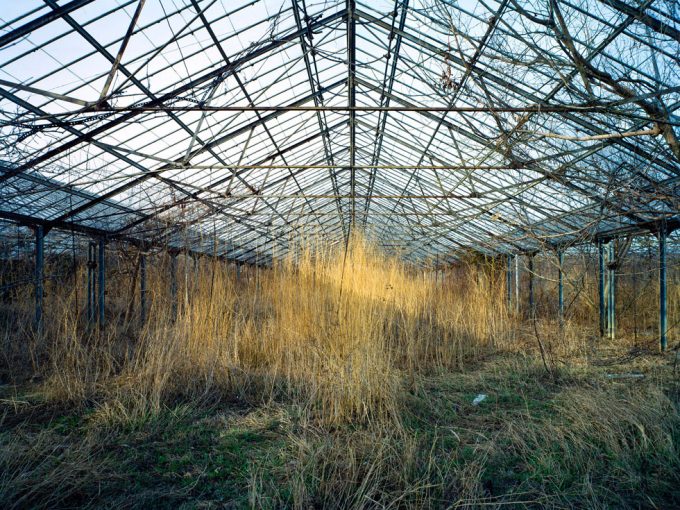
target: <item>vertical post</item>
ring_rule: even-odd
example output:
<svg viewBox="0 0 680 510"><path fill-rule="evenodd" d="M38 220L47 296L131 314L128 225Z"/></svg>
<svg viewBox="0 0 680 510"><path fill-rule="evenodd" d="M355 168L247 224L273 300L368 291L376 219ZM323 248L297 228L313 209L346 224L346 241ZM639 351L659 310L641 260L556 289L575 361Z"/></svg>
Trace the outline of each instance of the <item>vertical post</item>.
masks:
<svg viewBox="0 0 680 510"><path fill-rule="evenodd" d="M511 310L512 302L512 256L507 254L506 265L506 281L507 303L507 308L509 312Z"/></svg>
<svg viewBox="0 0 680 510"><path fill-rule="evenodd" d="M534 280L533 276L534 268L534 255L530 253L528 262L529 280L529 304L530 318L534 319L536 314L534 298Z"/></svg>
<svg viewBox="0 0 680 510"><path fill-rule="evenodd" d="M667 282L666 259L666 250L667 232L664 224L659 231L659 318L660 350L665 351L667 347Z"/></svg>
<svg viewBox="0 0 680 510"><path fill-rule="evenodd" d="M98 306L99 326L104 328L105 322L105 239L100 237L98 247Z"/></svg>
<svg viewBox="0 0 680 510"><path fill-rule="evenodd" d="M140 316L141 322L143 325L146 321L147 311L147 303L146 299L147 295L146 278L146 256L142 253L139 260L140 268Z"/></svg>
<svg viewBox="0 0 680 510"><path fill-rule="evenodd" d="M564 255L563 251L559 251L558 254L558 313L560 325L563 325L564 321L564 273L563 271Z"/></svg>
<svg viewBox="0 0 680 510"><path fill-rule="evenodd" d="M170 253L170 280L171 302L171 315L173 322L177 317L177 253Z"/></svg>
<svg viewBox="0 0 680 510"><path fill-rule="evenodd" d="M44 225L39 225L35 227L35 291L35 327L37 332L42 332L43 326L43 320L42 316L43 312L44 282Z"/></svg>
<svg viewBox="0 0 680 510"><path fill-rule="evenodd" d="M606 327L605 308L605 273L604 250L603 242L600 238L597 242L599 269L598 273L599 305L600 333L600 338L604 337Z"/></svg>
<svg viewBox="0 0 680 510"><path fill-rule="evenodd" d="M519 281L519 255L515 254L514 258L515 264L515 289L514 287L515 293L515 310L518 315L520 308L519 291L519 286L520 288Z"/></svg>
<svg viewBox="0 0 680 510"><path fill-rule="evenodd" d="M615 263L616 265L615 256L615 244L613 240L608 243L608 286L609 290L608 295L608 335L611 340L615 339L616 329L616 284Z"/></svg>
<svg viewBox="0 0 680 510"><path fill-rule="evenodd" d="M183 258L184 266L184 307L188 309L189 303L189 260L190 256L188 252L185 251Z"/></svg>
<svg viewBox="0 0 680 510"><path fill-rule="evenodd" d="M96 298L95 283L96 253L96 245L94 242L90 242L88 246L87 279L87 318L89 323L93 324L95 320L95 302Z"/></svg>

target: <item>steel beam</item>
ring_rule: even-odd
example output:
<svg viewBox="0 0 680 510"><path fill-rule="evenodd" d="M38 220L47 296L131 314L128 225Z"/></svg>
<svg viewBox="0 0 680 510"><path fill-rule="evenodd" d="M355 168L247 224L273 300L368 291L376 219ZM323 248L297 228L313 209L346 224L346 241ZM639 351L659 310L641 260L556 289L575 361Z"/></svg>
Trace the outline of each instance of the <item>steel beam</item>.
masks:
<svg viewBox="0 0 680 510"><path fill-rule="evenodd" d="M190 0L197 11L204 27L210 36L216 48L220 54L225 64L230 65L231 61L222 47L219 40L198 4L197 0ZM257 118L261 123L263 129L277 152L282 152L278 144L262 116L259 112L255 112ZM244 95L250 106L255 106L254 102L251 96L248 92L238 73L238 69L235 69L232 74L240 89ZM302 194L303 190L292 171L289 168L289 175L293 180ZM308 207L311 211L315 211L311 203L306 199L304 199ZM321 229L325 228L317 216L316 220ZM285 158L282 154L281 158L284 164L288 164ZM198 134L194 132L194 137Z"/></svg>
<svg viewBox="0 0 680 510"><path fill-rule="evenodd" d="M678 42L680 42L680 31L676 29L672 26L661 21L647 14L644 9L640 9L635 6L631 6L624 2L619 0L599 0L603 3L622 13L634 18L659 34L673 39Z"/></svg>
<svg viewBox="0 0 680 510"><path fill-rule="evenodd" d="M87 318L89 324L94 324L95 320L96 286L96 279L95 272L97 264L96 261L96 243L92 241L88 244L87 278Z"/></svg>
<svg viewBox="0 0 680 510"><path fill-rule="evenodd" d="M150 107L158 107L175 98L196 88L201 85L217 78L224 79L255 58L264 55L297 39L301 34L295 31L257 48L247 54L235 59L229 64L225 64L210 71L201 76L184 83L173 90L156 97L147 102L145 106ZM143 112L138 110L128 112L102 124L97 127L45 152L36 158L16 168L0 177L1 182L60 154L83 143L94 141L95 137L106 132L117 125L124 124ZM342 12L338 12L309 24L311 30L316 30L341 19L346 15ZM204 147L201 151L208 149Z"/></svg>
<svg viewBox="0 0 680 510"><path fill-rule="evenodd" d="M515 281L515 312L519 315L520 307L519 292L520 284L519 261L519 254L515 254L514 258L515 266L515 275L514 273Z"/></svg>
<svg viewBox="0 0 680 510"><path fill-rule="evenodd" d="M608 243L607 250L607 280L606 284L607 290L607 335L610 340L614 340L616 336L616 273L615 244L613 240Z"/></svg>
<svg viewBox="0 0 680 510"><path fill-rule="evenodd" d="M147 293L146 270L146 256L143 252L139 257L140 279L140 316L141 322L143 325L146 321L147 315Z"/></svg>
<svg viewBox="0 0 680 510"><path fill-rule="evenodd" d="M304 61L311 94L315 94L316 90L321 90L321 85L316 58L316 52L313 41L313 32L309 28L309 24L311 20L307 14L306 5L304 0L302 0L302 9L299 4L299 0L291 0L293 13L295 18L297 28L300 32L303 30L301 13L303 14L305 23L308 29L306 35L301 34L299 39ZM317 110L316 115L320 132L323 136L324 151L328 165L336 166L335 164L326 113ZM335 193L340 194L336 173L329 170L328 173ZM343 235L347 236L347 228L342 213L342 205L339 199L336 202L338 215L342 218ZM324 99L322 94L318 96L314 95L314 102L315 106L324 106ZM309 46L306 42L307 37L309 40Z"/></svg>
<svg viewBox="0 0 680 510"><path fill-rule="evenodd" d="M99 101L103 101L107 96L114 77L120 65L123 55L131 37L145 3L146 0L138 0L138 3L132 18L115 59L104 86L100 94Z"/></svg>
<svg viewBox="0 0 680 510"><path fill-rule="evenodd" d="M35 279L34 283L35 287L35 328L37 332L42 333L43 329L43 309L44 287L44 239L45 231L43 225L38 225L34 228L35 236Z"/></svg>
<svg viewBox="0 0 680 510"><path fill-rule="evenodd" d="M99 327L102 328L105 326L105 238L100 238L98 242L98 262L97 266L98 270L98 317Z"/></svg>
<svg viewBox="0 0 680 510"><path fill-rule="evenodd" d="M511 310L512 302L512 255L508 254L506 257L506 282L507 302L507 306L508 312Z"/></svg>
<svg viewBox="0 0 680 510"><path fill-rule="evenodd" d="M666 255L667 233L666 228L661 228L658 234L659 244L659 324L660 350L665 351L667 347L667 272Z"/></svg>
<svg viewBox="0 0 680 510"><path fill-rule="evenodd" d="M94 1L95 0L74 0L57 8L7 33L0 36L0 48L1 48L19 39L27 36L32 32L69 13Z"/></svg>
<svg viewBox="0 0 680 510"><path fill-rule="evenodd" d="M393 87L396 75L402 38L401 34L397 34L394 38L394 32L390 31L388 47L388 54L383 81L383 91L380 97L380 107L390 107L390 97ZM380 112L378 122L376 140L372 161L372 165L378 165L381 159L384 136L388 116L387 112ZM408 11L408 6L409 0L403 0L401 7L402 9L398 29L403 32ZM363 226L365 227L368 221L368 216L371 205L371 201L367 200L364 205L363 220ZM372 195L375 183L375 167L371 172L368 187L368 196ZM398 8L398 0L395 0L395 8L393 14L392 28L393 30ZM391 39L395 39L394 51L391 51ZM393 61L389 64L390 57Z"/></svg>
<svg viewBox="0 0 680 510"><path fill-rule="evenodd" d="M145 171L140 175L110 190L96 198L68 212L63 217L69 217L93 207L101 202L112 198L151 178L162 178L162 173L185 165L187 161L207 150L211 150L239 135L247 132L280 115L280 111L268 115L241 126L231 132L210 141L196 149L187 158L183 156L157 169ZM315 93L321 94L342 84L345 80L340 80ZM231 179L232 175L240 180L244 185L249 186L247 182L243 180L239 171L235 171L223 180ZM276 156L282 156L288 149L276 150ZM309 101L313 96L309 96L296 101L296 103ZM133 225L146 220L149 216L145 216L138 221L134 221ZM190 197L198 197L198 193L191 193ZM0 175L1 183L5 175Z"/></svg>
<svg viewBox="0 0 680 510"><path fill-rule="evenodd" d="M528 257L529 286L529 313L532 320L536 318L536 312L534 290L534 255L531 253Z"/></svg>
<svg viewBox="0 0 680 510"><path fill-rule="evenodd" d="M596 203L603 203L607 200L601 198L594 193L590 193L586 190L582 189L570 180L563 178L541 165L527 163L526 161L521 161L513 160L510 165L511 166L518 164L523 166L528 165L531 170L535 171L549 179L557 181L560 184L576 191L587 199L596 201ZM462 128L458 125L447 120L443 117L439 117L429 112L420 112L421 115L428 119L442 124L453 132L460 134L478 143L485 145L489 149L507 158L507 153L495 144L491 144L477 135ZM410 105L409 101L392 94L391 99L395 102L405 105ZM358 83L363 87L371 88L371 84L358 78ZM563 219L560 223L566 223L567 229L574 230L574 225L569 226ZM418 180L416 173L413 173L409 182L414 179ZM533 209L541 211L538 207L528 205ZM380 92L379 88L375 87L373 90ZM397 203L392 210L396 210Z"/></svg>
<svg viewBox="0 0 680 510"><path fill-rule="evenodd" d="M105 113L120 113L131 114L154 113L217 112L237 113L248 112L260 113L313 112L358 113L404 113L408 112L429 113L503 113L526 114L575 114L596 113L632 117L631 113L623 110L617 111L613 109L631 103L632 100L611 101L598 104L586 103L566 105L535 102L520 106L466 106L462 105L434 106L403 105L399 106L345 105L289 105L225 105L221 106L201 105L154 106L155 101L151 100L145 105L115 106L101 106L95 111L76 112L80 115L91 113L96 116ZM74 112L63 112L49 115L55 118L73 116ZM668 94L677 93L679 87L674 87L664 90ZM642 117L649 122L654 122L652 118ZM670 125L678 125L672 119ZM631 118L641 119L636 114ZM41 120L39 116L33 120Z"/></svg>
<svg viewBox="0 0 680 510"><path fill-rule="evenodd" d="M466 69L470 68L474 70L475 74L506 89L534 102L539 104L543 101L530 92L526 92L522 88L492 72L475 66L471 68L469 64L460 59L456 54L445 50L405 31L402 34L405 40L409 40L416 45L428 50L431 54L444 56L459 67ZM656 163L673 172L677 171L671 162L660 161L655 155L651 154L634 144L628 143L621 139L613 139L613 142L648 160ZM598 134L602 134L606 131L591 124L582 116L566 113L567 117L575 123ZM386 31L390 31L390 25L360 9L356 13L357 17L381 27ZM539 113L538 109L534 112L524 112L527 113Z"/></svg>
<svg viewBox="0 0 680 510"><path fill-rule="evenodd" d="M606 313L605 288L605 268L604 245L601 239L597 241L598 255L598 283L599 305L600 338L604 338L607 322Z"/></svg>

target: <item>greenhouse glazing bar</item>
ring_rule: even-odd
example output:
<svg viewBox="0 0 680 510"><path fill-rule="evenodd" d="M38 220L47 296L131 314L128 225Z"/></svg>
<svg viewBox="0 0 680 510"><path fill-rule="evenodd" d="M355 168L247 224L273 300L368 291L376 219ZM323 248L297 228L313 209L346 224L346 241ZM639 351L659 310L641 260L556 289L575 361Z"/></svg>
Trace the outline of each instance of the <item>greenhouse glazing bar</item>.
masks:
<svg viewBox="0 0 680 510"><path fill-rule="evenodd" d="M140 173L120 172L132 177L115 187L105 187L98 196L75 201L76 205L47 216L17 213L18 208L0 212L0 216L19 218L22 223L63 229L121 240L129 231L131 242L141 245L172 238L173 226L166 235L141 242L145 233L159 231L165 211L189 205L206 208L201 220L217 215L225 226L239 214L243 215L242 221L237 222L240 230L264 235L264 243L260 247L271 248L298 227L288 216L308 216L316 218L320 230L327 229L331 238L338 222L320 220L325 217L332 218L326 202L320 203L314 201L332 197L336 203L349 198L354 202L358 197L366 200L362 224L378 229L381 238L394 234L396 227L401 233L410 231L422 237L429 230L444 233L446 225L425 218L435 218L439 215L456 219L448 224L455 233L445 238L436 237L432 242L437 244L437 250L444 250L446 246L463 248L480 237L479 248L486 252L531 251L537 243L567 245L578 238L582 241L601 236L611 237L656 230L661 219L649 220L654 211L621 204L612 197L601 181L611 170L606 164L613 159L610 149L624 151L632 165L650 165L637 172L644 174L646 185L635 189L643 193L652 194L661 187L671 186L679 172L673 158L655 156L658 146L656 134L678 124L673 105L668 102L668 115L659 115L642 104L669 101L680 89L677 84L653 73L651 69L640 69L641 76L655 82L654 87L628 95L619 93L620 89L613 88L614 94L591 97L582 94L574 96L575 104L560 104L569 100L557 95L567 87L578 89L581 85L579 67L565 68L563 79L551 81L551 77L539 69L537 79L524 85L513 81L512 76L493 68L485 51L486 36L475 38L467 52L457 52L428 33L428 25L417 22L428 19L418 5L411 6L408 2L395 2L393 13L380 13L371 5L359 3L358 8L348 0L339 2L337 11L309 12L304 2L293 0L286 10L289 19L295 21L287 28L277 25L269 37L229 57L223 50L230 36L213 27L219 21L229 18L229 12L216 18L205 12L210 7L195 1L178 9L177 13L187 10L208 32L207 47L221 52L224 62L217 62L214 68L205 68L194 74L186 83L179 81L158 92L142 84L131 70L157 54L153 49L121 67L118 72L126 76L123 83L136 85L142 92L140 100L126 106L124 100L94 102L79 110L45 114L53 108L37 108L38 102L25 101L26 91L41 95L40 79L34 81L17 79L16 94L11 94L12 84L4 80L3 85L8 91L0 89L1 96L28 110L16 117L17 127L46 118L45 126L64 130L66 145L59 141L47 153L29 152L31 156L20 159L16 166L0 174L0 182L21 175L25 169L37 168L24 177L29 181L44 168L41 162L60 164L59 154L70 155L75 143L91 144L114 157L116 165L136 168ZM524 115L522 121L505 132L508 138L521 135L521 127L534 116L543 114L560 125L550 130L555 138L563 137L567 141L586 141L607 140L584 151L580 148L571 151L567 145L547 144L554 151L540 152L541 162L528 162L508 146L498 146L492 158L501 163L496 165L470 164L460 155L463 165L389 165L389 159L400 162L397 156L385 157L381 147L384 140L389 140L407 126L417 129L435 123L449 130L454 137L460 137L483 146L481 152L494 149L495 144L467 127L472 113L488 113L495 115L506 113ZM562 2L563 6L605 26L601 38L590 40L576 35L583 48L583 64L591 75L588 79L608 87L608 78L590 64L597 57L621 64L624 69L635 69L620 55L613 55L607 48L614 40L630 38L646 48L659 50L652 60L674 56L662 38L674 36L666 29L672 25L654 18L663 11L648 0L631 10L622 9L623 2L602 1L624 14L616 23L601 12L589 12L585 5L577 2ZM146 168L137 161L144 153L124 155L125 143L119 149L100 140L104 136L118 134L112 128L132 120L129 114L140 115L135 119L141 123L153 118L156 111L170 116L180 128L177 132L185 131L200 149L174 161L169 158L162 169ZM89 26L107 17L108 10L89 18L69 14L80 7L93 2L69 2L60 6L53 0L45 0L53 11L22 26L18 25L0 40L7 41L7 37L21 38L60 17L70 28L58 37L70 34L83 36L95 50L80 56L73 62L80 62L88 56L99 54L113 64L99 77L103 80L117 68L116 64L128 59L116 58L115 51L119 48L119 57L128 43L153 24L146 20L137 27L135 22L144 2L127 2L109 12L134 12L131 23L123 24L123 36L106 45L95 40ZM407 91L416 87L415 75L429 71L421 62L412 61L415 50L438 62L450 63L464 78L475 82L467 84L466 91L470 92L484 80L497 101L487 104L482 95L466 97L464 104L455 104L440 90L433 90L431 97L436 104L408 104L402 99L410 97ZM296 49L301 50L297 61L306 65L294 69L288 60L276 64L275 69L291 80L306 78L311 95L302 98L297 93L294 101L285 100L286 105L275 104L282 96L263 96L269 89L269 83L253 85L252 96L263 97L261 102L274 104L256 105L244 88L239 76L241 69L261 63L271 55ZM227 142L257 128L264 129L275 151L270 157L280 157L285 152L291 164L277 165L256 164L230 165L231 159L224 159L221 153L229 150ZM145 183L147 179L154 179L154 190L169 186L181 193L177 203L163 202L153 209L136 203L126 215L123 210L97 212L96 219L120 217L122 221L110 230L95 221L84 223L85 214L100 205L119 209L114 199L121 197L120 204L126 203L124 199L135 186ZM347 29L347 55L356 54L347 60L348 72L346 76L327 86L323 90L337 89L336 98L342 98L341 88L347 87L348 94L360 94L359 104L333 104L321 95L323 80L330 81L329 77L323 78L325 57L324 42L326 35L340 47ZM518 45L522 37L508 26L508 17L524 15L518 4L501 1L493 6L485 6L490 17L485 16L465 5L451 4L450 8L474 20L490 34L507 40ZM207 118L209 113L257 113L256 119L217 139L199 140L203 133L193 125L190 130L178 114L199 110L203 112L202 118ZM480 172L498 170L512 175L515 170L524 181L522 185L490 186L483 191L439 193L435 188L441 177L434 172L453 171L467 172L476 169L481 173L468 179L481 187L487 185L490 179ZM314 112L319 125L319 132L287 147L279 146L275 140L283 131L276 131L272 120L276 118L283 123L288 117L285 113L301 113ZM204 159L193 167L197 170L233 170L232 174L214 182L239 181L239 189L225 194L212 182L206 187L194 187L199 173L175 180L166 178L162 172L192 167L190 159L197 157L214 157L218 164L210 165ZM356 138L347 146L355 159L346 164L338 164L333 153L330 149L330 129L326 120L326 113L336 118L343 116L345 126L349 125L350 136ZM389 58L375 70L375 76L371 77L364 62L366 52L361 46L368 40L367 31L376 37L386 35L389 42L379 46L386 50ZM234 104L184 103L185 99L194 101L194 90L204 92L220 83L225 83L228 76L237 80L225 86ZM576 207L560 203L551 208L525 198L534 187L557 195L576 191ZM293 159L297 152L293 147L320 146L323 142L325 160L319 165L305 165ZM333 189L322 188L323 181L309 179L296 170L321 169L335 170L328 172ZM255 185L258 173L254 171L252 179L246 170L288 170L288 175L272 172L273 177ZM585 229L585 225L598 219L586 213L597 208L608 211L600 216L607 221L601 228ZM491 39L490 53L507 59L512 56L513 46L495 45ZM337 178L347 168L351 174L349 194L338 186ZM447 161L456 153L452 149L446 154L425 150L422 157ZM639 119L638 123L631 123L620 133L607 133L624 118ZM191 35L183 28L161 46L158 51ZM73 127L79 122L88 123L88 119L103 123L87 133ZM306 200L306 206L299 211L285 211L289 200ZM655 31L654 40L633 28L639 22ZM514 217L517 213L514 209L537 219L525 225ZM549 160L568 159L569 154L577 154L576 158L565 161L557 170L549 164ZM77 95L75 86L69 89L60 89L60 100ZM406 184L396 174L397 169L414 173ZM268 215L266 208L271 210L271 221L256 222L249 219L251 215L260 217ZM493 122L479 118L479 130L493 129ZM536 229L546 221L550 221L550 227L533 239ZM461 113L450 123L437 113ZM337 218L344 227L347 215L339 206ZM377 225L368 225L371 217L389 219ZM65 182L71 182L69 169L58 176ZM369 104L369 94L380 94L376 105ZM55 179L54 189L72 193L67 185L60 187ZM594 171L586 172L594 156L598 157ZM87 189L88 184L79 182L73 188L74 198L80 185ZM526 176L541 173L534 185ZM446 20L440 20L437 30L447 29ZM554 60L559 54L551 50L545 57ZM415 112L420 115L387 115L392 112L399 113ZM334 137L343 137L341 121ZM357 170L367 170L368 184ZM369 206L377 202L375 214L369 214ZM573 128L588 133L584 135L572 135ZM446 137L433 138L432 142L440 145ZM672 197L659 196L673 207ZM357 115L374 113L377 120L368 122L369 115ZM612 135L619 137L632 137L625 140L607 138ZM586 215L581 222L574 213ZM274 233L269 232L272 223L277 227ZM29 19L30 12L16 21ZM288 182L296 185L298 189L289 189ZM239 88L244 92L245 100L238 94ZM148 226L132 230L147 221ZM664 13L664 19L672 19L672 15ZM41 41L40 50L49 45ZM624 221L614 222L618 214ZM499 91L507 91L508 95L498 95ZM228 229L224 226L221 233L226 235ZM345 73L335 73L333 80ZM462 206L473 213L463 213ZM244 253L248 253L252 246L246 246ZM457 184L442 191L458 188ZM404 51L398 51L403 40ZM652 122L652 130L644 124ZM422 174L426 170L432 170L432 174ZM245 4L234 11L246 9ZM374 140L368 135L375 131ZM45 192L38 187L36 194ZM97 81L93 78L87 84L92 84ZM47 104L55 104L54 97ZM562 233L565 237L554 241ZM49 161L48 154L56 159ZM420 222L411 218L423 218ZM82 171L82 166L73 171Z"/></svg>
<svg viewBox="0 0 680 510"><path fill-rule="evenodd" d="M200 106L196 105L188 106L179 105L167 106L132 106L112 107L103 105L90 107L70 112L62 112L53 114L55 118L74 115L110 113L120 113L189 112L347 112L351 113L362 112L421 112L444 113L532 113L537 114L544 113L549 114L562 113L566 114L577 113L606 113L610 115L632 116L640 118L629 112L612 110L612 108L625 105L633 101L631 100L600 104L573 104L569 105L551 104L530 104L523 106L403 106L338 105L314 106L293 105L289 106L271 105L250 105ZM677 93L680 87L674 87L663 92L655 93L656 96ZM680 125L678 121L669 120L663 123L673 125ZM645 119L652 122L656 119ZM159 101L149 101L154 104Z"/></svg>

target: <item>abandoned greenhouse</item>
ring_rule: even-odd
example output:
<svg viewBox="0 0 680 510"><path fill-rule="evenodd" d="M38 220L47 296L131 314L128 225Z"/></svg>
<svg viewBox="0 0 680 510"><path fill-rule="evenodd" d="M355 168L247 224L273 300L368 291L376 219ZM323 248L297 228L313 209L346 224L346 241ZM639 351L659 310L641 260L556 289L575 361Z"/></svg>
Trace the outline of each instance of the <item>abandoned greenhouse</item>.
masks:
<svg viewBox="0 0 680 510"><path fill-rule="evenodd" d="M680 1L666 0L0 0L0 508L679 508L680 497Z"/></svg>

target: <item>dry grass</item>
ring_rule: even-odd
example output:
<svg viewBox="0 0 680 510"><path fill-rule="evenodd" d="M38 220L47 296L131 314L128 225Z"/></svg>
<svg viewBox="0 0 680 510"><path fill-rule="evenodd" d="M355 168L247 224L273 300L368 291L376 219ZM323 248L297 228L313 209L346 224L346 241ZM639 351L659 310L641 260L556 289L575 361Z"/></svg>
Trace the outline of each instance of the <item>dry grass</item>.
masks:
<svg viewBox="0 0 680 510"><path fill-rule="evenodd" d="M85 323L82 271L71 275L68 282L48 286L44 335L36 335L29 326L33 300L26 290L3 308L3 377L17 385L3 387L0 412L0 499L16 507L94 506L173 507L189 502L196 507L319 508L669 507L679 502L680 416L672 360L640 351L633 339L605 345L595 339L596 324L585 318L592 281L585 280L583 293L563 328L553 319L524 324L506 308L505 266L493 260L471 260L438 278L383 255L362 238L355 237L346 252L307 244L271 269L241 268L210 260L178 257L178 307L174 318L169 289L169 257L159 255L149 266L149 315L144 325L138 319L133 256L110 262L106 327L100 330ZM608 380L606 372L643 372L644 379ZM479 392L490 396L481 406L470 404ZM549 286L536 293L547 301ZM537 354L542 346L546 365Z"/></svg>
<svg viewBox="0 0 680 510"><path fill-rule="evenodd" d="M424 378L421 391L405 394L402 426L336 430L333 434L315 427L288 428L283 466L254 465L248 479L249 497L253 507L332 508L605 508L675 507L680 500L677 486L680 463L680 414L675 397L651 380L611 382L595 369L561 370L557 378L547 378L539 364L529 359L503 357L486 362L467 373ZM488 391L488 401L478 406L470 405L473 395ZM652 367L647 376L659 375Z"/></svg>
<svg viewBox="0 0 680 510"><path fill-rule="evenodd" d="M35 432L19 429L15 429L12 435L3 434L0 438L0 500L5 502L3 508L51 508L60 507L64 501L91 488L91 484L100 482L107 472L111 472L114 464L103 454L99 441L92 437L61 436L50 430Z"/></svg>
<svg viewBox="0 0 680 510"><path fill-rule="evenodd" d="M79 402L105 395L117 399L116 407L142 406L137 412L152 412L179 397L212 398L222 395L260 401L285 398L302 405L314 416L327 423L395 419L397 401L404 382L414 381L418 373L463 367L464 361L499 345L507 345L512 335L511 321L504 307L493 301L502 286L502 275L492 267L469 266L458 274L456 287L436 284L433 279L393 258L386 258L360 237L353 238L346 258L344 251L306 246L270 270L245 270L238 279L232 267L205 259L197 264L180 256L178 275L180 281L178 315L174 320L168 292L167 259L151 272L149 286L152 305L147 323L135 328L124 297L131 294L122 284L117 295L110 294L112 316L102 332L86 327L73 292L55 292L51 298L47 332L41 346L32 341L30 357L45 380L44 391L53 400Z"/></svg>

